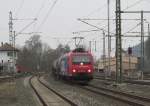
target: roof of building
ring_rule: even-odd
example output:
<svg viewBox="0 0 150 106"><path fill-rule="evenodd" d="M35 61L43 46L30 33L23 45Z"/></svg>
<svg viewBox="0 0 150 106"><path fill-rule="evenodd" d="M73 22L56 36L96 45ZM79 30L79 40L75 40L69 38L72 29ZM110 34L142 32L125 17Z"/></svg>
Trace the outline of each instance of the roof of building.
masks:
<svg viewBox="0 0 150 106"><path fill-rule="evenodd" d="M19 51L19 50L11 46L11 45L7 43L3 44L2 42L2 45L0 47L0 51Z"/></svg>

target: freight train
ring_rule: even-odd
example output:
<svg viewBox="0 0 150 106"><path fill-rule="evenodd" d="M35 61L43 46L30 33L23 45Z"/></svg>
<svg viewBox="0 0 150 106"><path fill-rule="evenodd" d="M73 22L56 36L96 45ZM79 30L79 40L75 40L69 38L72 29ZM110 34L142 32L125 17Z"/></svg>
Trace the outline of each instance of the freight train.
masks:
<svg viewBox="0 0 150 106"><path fill-rule="evenodd" d="M80 82L88 82L93 79L93 74L94 68L93 61L93 57L91 53L87 51L83 48L77 48L72 51L63 55L56 60L54 61L52 69L52 72L55 77L60 79L61 78L69 80L72 80Z"/></svg>

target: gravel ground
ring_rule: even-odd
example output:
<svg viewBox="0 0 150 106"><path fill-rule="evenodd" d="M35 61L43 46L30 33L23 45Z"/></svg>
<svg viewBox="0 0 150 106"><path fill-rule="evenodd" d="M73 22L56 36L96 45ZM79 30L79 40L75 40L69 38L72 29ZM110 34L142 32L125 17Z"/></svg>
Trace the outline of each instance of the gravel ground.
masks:
<svg viewBox="0 0 150 106"><path fill-rule="evenodd" d="M132 94L146 97L150 98L150 91L149 93L150 89L150 86L146 85L142 85L134 84L124 83L120 86L117 87L113 86L113 82L109 81L100 80L98 79L95 79L89 83L97 86L101 86L113 89L114 90L125 92Z"/></svg>
<svg viewBox="0 0 150 106"><path fill-rule="evenodd" d="M0 106L37 106L30 91L31 91L30 88L24 86L24 78L22 78L9 82L5 82L1 83L0 90Z"/></svg>
<svg viewBox="0 0 150 106"><path fill-rule="evenodd" d="M71 99L80 106L130 106L121 102L117 101L114 100L104 96L100 96L96 94L90 92L79 88L75 85L70 85L65 83L61 81L57 81L52 78L50 77L52 76L46 76L45 78L49 84L49 86L53 87L53 88L58 90L60 92L67 96L67 97Z"/></svg>

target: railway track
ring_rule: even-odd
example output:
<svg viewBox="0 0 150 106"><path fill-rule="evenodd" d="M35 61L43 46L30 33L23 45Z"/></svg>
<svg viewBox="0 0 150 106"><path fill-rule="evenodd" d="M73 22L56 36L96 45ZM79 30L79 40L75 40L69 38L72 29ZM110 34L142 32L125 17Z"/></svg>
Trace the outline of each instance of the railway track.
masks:
<svg viewBox="0 0 150 106"><path fill-rule="evenodd" d="M106 88L101 87L97 87L93 85L88 85L90 86L84 86L86 87L80 86L80 88L81 88L91 92L95 93L99 95L103 95L116 100L126 103L130 105L137 106L150 106L150 98L143 97L129 94L127 93L116 91Z"/></svg>
<svg viewBox="0 0 150 106"><path fill-rule="evenodd" d="M150 81L148 82L135 80L125 80L122 82L134 84L145 85L150 85ZM105 79L102 77L94 77L94 79L105 80L112 81L116 81L113 79L109 79L111 78L107 79L109 78Z"/></svg>
<svg viewBox="0 0 150 106"><path fill-rule="evenodd" d="M38 79L39 83L50 91L54 93L56 95L62 99L68 104L71 106L79 106L73 102L63 95L59 93L55 90L44 83L39 79L39 76ZM43 106L48 106L44 99L43 99L41 95L36 89L31 82L31 81L33 77L30 79L30 84L33 89L35 93L39 99ZM63 104L62 103L62 105L63 105Z"/></svg>
<svg viewBox="0 0 150 106"><path fill-rule="evenodd" d="M0 82L9 81L14 80L15 76L1 76L0 78Z"/></svg>
<svg viewBox="0 0 150 106"><path fill-rule="evenodd" d="M139 81L131 80L127 80L123 82L134 84L145 85L150 85L150 80L149 82L143 81Z"/></svg>
<svg viewBox="0 0 150 106"><path fill-rule="evenodd" d="M89 92L95 93L95 94L99 95L103 95L109 98L111 98L115 100L120 101L127 104L134 106L150 106L150 98L148 98L144 97L131 94L129 94L125 92L117 91L110 89L102 87L98 87L94 85L85 86L81 86L77 85L78 86L74 85L77 87L78 89L78 87L83 89ZM54 90L54 93L59 93L53 89L48 86L39 79L38 79L40 83L41 83L49 89L50 89ZM70 105L73 106L77 106L77 105L71 102ZM65 97L63 95L59 94L57 95ZM65 99L67 98L63 99L66 101ZM68 100L67 101L68 103ZM70 100L69 101L70 103Z"/></svg>
<svg viewBox="0 0 150 106"><path fill-rule="evenodd" d="M4 81L8 82L6 81L12 81L19 78L23 78L22 77L21 75L14 74L12 75L8 75L0 76L0 82L6 82Z"/></svg>
<svg viewBox="0 0 150 106"><path fill-rule="evenodd" d="M33 76L29 79L29 83L31 87L40 101L40 103L44 106L48 106L44 100L36 89L33 85L31 81L33 77Z"/></svg>
<svg viewBox="0 0 150 106"><path fill-rule="evenodd" d="M150 98L139 96L131 94L125 92L117 91L110 89L102 87L98 87L94 85L83 86L75 85L78 89L78 87L80 88L88 91L99 95L103 95L107 97L111 98L115 100L120 101L133 106L150 106ZM71 85L70 82L69 84Z"/></svg>
<svg viewBox="0 0 150 106"><path fill-rule="evenodd" d="M52 88L51 88L40 80L41 79L38 79L41 84L47 88L60 97L72 106L79 106L73 102L66 97L59 93L55 90Z"/></svg>

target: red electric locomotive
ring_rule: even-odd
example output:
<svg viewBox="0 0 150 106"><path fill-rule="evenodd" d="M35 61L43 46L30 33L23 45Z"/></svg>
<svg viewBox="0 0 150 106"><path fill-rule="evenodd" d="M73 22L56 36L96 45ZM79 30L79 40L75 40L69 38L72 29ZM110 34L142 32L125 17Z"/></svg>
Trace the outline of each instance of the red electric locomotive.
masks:
<svg viewBox="0 0 150 106"><path fill-rule="evenodd" d="M93 72L94 68L93 63L93 57L91 53L87 51L86 51L82 48L78 48L74 50L66 54L65 54L55 61L53 67L53 72L56 76L60 78L60 77L63 78L71 80L81 81L85 81L87 82L93 79Z"/></svg>

